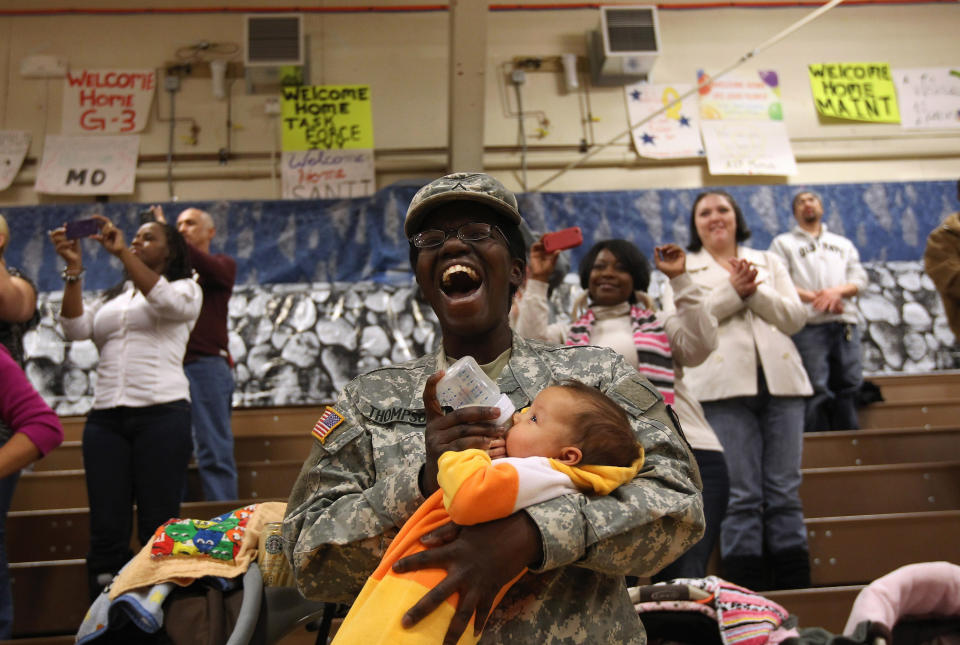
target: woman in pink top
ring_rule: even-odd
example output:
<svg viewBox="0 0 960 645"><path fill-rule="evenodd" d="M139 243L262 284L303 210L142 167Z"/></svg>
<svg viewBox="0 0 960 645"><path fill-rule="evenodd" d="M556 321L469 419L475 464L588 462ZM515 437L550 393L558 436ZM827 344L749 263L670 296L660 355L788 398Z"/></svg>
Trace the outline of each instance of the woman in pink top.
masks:
<svg viewBox="0 0 960 645"><path fill-rule="evenodd" d="M24 373L6 348L0 344L0 477L3 481L0 496L0 641L11 638L13 606L7 562L5 535L5 521L20 470L48 453L62 442L63 432L58 416L43 400L27 379Z"/></svg>

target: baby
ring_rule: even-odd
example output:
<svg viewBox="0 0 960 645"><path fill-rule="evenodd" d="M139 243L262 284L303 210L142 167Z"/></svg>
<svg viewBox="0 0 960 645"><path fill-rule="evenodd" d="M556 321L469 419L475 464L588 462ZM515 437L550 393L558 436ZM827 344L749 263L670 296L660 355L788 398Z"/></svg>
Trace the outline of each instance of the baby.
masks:
<svg viewBox="0 0 960 645"><path fill-rule="evenodd" d="M439 459L438 491L425 501L401 529L355 601L333 640L334 645L362 644L441 643L455 611L458 595L451 596L442 606L408 630L401 626L402 615L446 575L442 570L423 570L400 575L392 570L394 562L425 549L419 538L450 521L464 526L500 519L531 505L566 494L581 493L604 495L635 477L643 462L643 454L624 411L601 391L576 381L568 381L546 388L537 395L530 406L515 414L504 441L507 457L493 461L487 452L475 449L445 452ZM458 643L477 643L472 620ZM523 573L498 593L498 601Z"/></svg>

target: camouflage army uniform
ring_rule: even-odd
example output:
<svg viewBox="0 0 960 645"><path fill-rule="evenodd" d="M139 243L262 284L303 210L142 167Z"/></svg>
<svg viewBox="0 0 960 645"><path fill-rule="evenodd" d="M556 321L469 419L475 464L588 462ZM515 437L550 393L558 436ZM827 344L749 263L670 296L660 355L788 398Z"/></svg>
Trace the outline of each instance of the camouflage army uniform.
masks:
<svg viewBox="0 0 960 645"><path fill-rule="evenodd" d="M571 378L599 387L624 407L645 450L646 463L636 479L603 498L572 494L526 508L542 535L543 562L514 585L491 616L481 639L482 644L505 643L646 643L645 634L626 591L623 575L651 575L670 562L702 535L703 522L699 477L684 441L674 429L661 397L654 388L616 353L603 348L552 346L514 336L511 357L497 383L519 409L529 404L543 388ZM301 592L308 598L350 604L377 565L394 534L424 500L418 485L418 474L425 459L423 389L429 376L439 370L440 352L396 366L381 368L355 379L345 387L334 407L345 420L314 446L292 491L283 528L285 548Z"/></svg>

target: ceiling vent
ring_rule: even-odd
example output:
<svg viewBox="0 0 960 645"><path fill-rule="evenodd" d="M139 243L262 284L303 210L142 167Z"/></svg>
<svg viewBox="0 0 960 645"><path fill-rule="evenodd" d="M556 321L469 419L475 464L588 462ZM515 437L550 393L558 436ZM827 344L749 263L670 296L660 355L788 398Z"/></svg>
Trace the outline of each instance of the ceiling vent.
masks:
<svg viewBox="0 0 960 645"><path fill-rule="evenodd" d="M660 52L660 40L656 6L602 6L600 30L588 32L588 48L591 74L595 85L623 85L649 79L650 72Z"/></svg>
<svg viewBox="0 0 960 645"><path fill-rule="evenodd" d="M301 14L247 14L245 18L245 57L244 62L246 66L275 66L303 65L305 57L302 18Z"/></svg>

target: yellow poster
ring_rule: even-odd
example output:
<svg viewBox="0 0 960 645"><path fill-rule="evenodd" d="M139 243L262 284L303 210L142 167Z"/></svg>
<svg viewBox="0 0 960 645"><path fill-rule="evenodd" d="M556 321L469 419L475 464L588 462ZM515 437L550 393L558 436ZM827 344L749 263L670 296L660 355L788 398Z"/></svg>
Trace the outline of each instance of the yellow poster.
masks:
<svg viewBox="0 0 960 645"><path fill-rule="evenodd" d="M809 65L810 83L817 111L824 116L859 121L885 123L900 123L900 118L893 76L888 63L825 63Z"/></svg>
<svg viewBox="0 0 960 645"><path fill-rule="evenodd" d="M359 149L374 149L370 87L365 85L341 85L337 86L290 86L282 88L282 110L281 114L282 146L284 151Z"/></svg>

